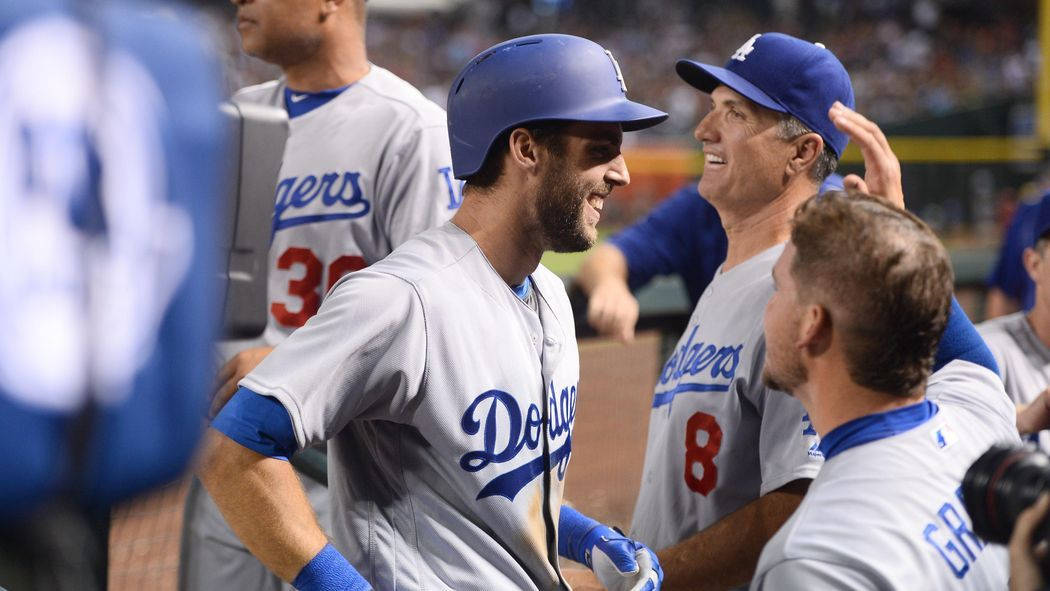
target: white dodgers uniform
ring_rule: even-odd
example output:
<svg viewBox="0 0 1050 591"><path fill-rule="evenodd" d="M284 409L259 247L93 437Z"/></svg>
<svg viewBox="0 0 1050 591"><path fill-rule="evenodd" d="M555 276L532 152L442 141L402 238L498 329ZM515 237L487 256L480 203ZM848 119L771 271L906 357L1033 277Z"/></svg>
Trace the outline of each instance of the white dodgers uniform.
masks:
<svg viewBox="0 0 1050 591"><path fill-rule="evenodd" d="M883 590L952 589L990 590L1007 588L1009 565L1005 547L985 543L972 533L971 520L961 500L961 481L969 466L994 443L1019 444L1014 423L1014 411L997 376L987 368L955 359L931 377L926 388L928 402L851 421L827 433L821 446L829 456L798 509L764 548L751 589L758 590L878 589ZM925 407L934 413L902 425L900 419Z"/></svg>
<svg viewBox="0 0 1050 591"><path fill-rule="evenodd" d="M413 235L448 221L461 202L460 182L453 180L445 112L408 83L373 63L368 74L347 88L312 94L291 92L282 81L273 81L240 90L232 100L288 109L290 128L276 189L268 272L268 319L262 342L223 343L220 348L227 356L248 345L276 345L316 313L327 291L343 275L377 262ZM266 590L291 589L272 574L242 546L198 481L194 481L187 503L180 569L180 588L190 591ZM305 478L301 479L322 524L328 521L327 493L322 485Z"/></svg>
<svg viewBox="0 0 1050 591"><path fill-rule="evenodd" d="M797 400L765 387L761 380L764 359L763 314L773 289L771 270L784 245L775 246L722 273L720 269L700 298L685 331L658 379L651 413L643 477L630 535L655 550L666 548L706 528L747 503L794 480L815 478L823 459L816 450L817 437Z"/></svg>
<svg viewBox="0 0 1050 591"><path fill-rule="evenodd" d="M1039 338L1028 321L1025 312L1019 312L990 320L977 325L977 329L993 354L1008 396L1018 405L1032 403L1050 384L1050 349ZM1038 443L1043 452L1050 452L1050 432L1044 431L1039 434L1030 436L1030 440Z"/></svg>
<svg viewBox="0 0 1050 591"><path fill-rule="evenodd" d="M265 333L265 342L274 346L316 312L324 295L342 275L378 261L415 234L447 221L460 203L460 182L453 180L445 112L402 79L373 64L368 74L321 106L296 116L297 106L317 99L307 94L288 93L290 128L276 190L272 240L269 255L268 284L269 319ZM238 91L233 100L285 107L286 87L282 81L273 81Z"/></svg>
<svg viewBox="0 0 1050 591"><path fill-rule="evenodd" d="M319 313L280 346L240 383L242 387L278 400L288 412L300 447L328 440L329 484L333 497L334 544L377 590L445 589L563 589L558 568L556 532L571 441L579 366L572 311L561 280L541 265L532 275L535 310L504 282L469 235L450 223L412 238L384 260L342 280L327 297Z"/></svg>

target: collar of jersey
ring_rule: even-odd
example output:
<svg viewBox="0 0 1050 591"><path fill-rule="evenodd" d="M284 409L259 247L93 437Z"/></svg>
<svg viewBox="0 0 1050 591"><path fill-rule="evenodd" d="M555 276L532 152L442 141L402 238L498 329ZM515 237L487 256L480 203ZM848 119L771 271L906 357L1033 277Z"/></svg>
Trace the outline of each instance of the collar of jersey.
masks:
<svg viewBox="0 0 1050 591"><path fill-rule="evenodd" d="M326 104L354 84L351 83L342 87L314 92L298 92L286 87L284 89L284 104L290 118L294 118L307 113Z"/></svg>
<svg viewBox="0 0 1050 591"><path fill-rule="evenodd" d="M939 410L936 404L928 400L922 402L885 412L869 415L852 420L837 427L822 437L818 447L827 460L849 449L863 444L882 439L910 430L930 420Z"/></svg>
<svg viewBox="0 0 1050 591"><path fill-rule="evenodd" d="M528 296L531 291L532 287L532 283L531 276L527 276L524 282L517 286L512 286L512 289L518 298L524 301Z"/></svg>

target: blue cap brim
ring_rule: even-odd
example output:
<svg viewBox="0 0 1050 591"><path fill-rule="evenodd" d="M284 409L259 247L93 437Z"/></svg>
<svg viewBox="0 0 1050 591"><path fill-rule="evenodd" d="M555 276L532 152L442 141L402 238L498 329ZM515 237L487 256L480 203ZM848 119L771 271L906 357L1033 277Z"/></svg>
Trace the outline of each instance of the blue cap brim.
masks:
<svg viewBox="0 0 1050 591"><path fill-rule="evenodd" d="M701 91L710 94L717 86L722 85L726 86L761 106L780 112L788 113L787 109L756 86L737 74L724 68L701 63L691 60L681 59L676 62L675 68L678 75L687 83Z"/></svg>

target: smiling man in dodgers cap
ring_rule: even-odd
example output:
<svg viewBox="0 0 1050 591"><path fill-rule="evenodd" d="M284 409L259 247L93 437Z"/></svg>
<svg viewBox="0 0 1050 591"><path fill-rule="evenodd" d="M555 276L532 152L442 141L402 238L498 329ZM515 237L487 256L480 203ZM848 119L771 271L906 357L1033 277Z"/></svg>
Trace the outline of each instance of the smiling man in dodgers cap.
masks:
<svg viewBox="0 0 1050 591"><path fill-rule="evenodd" d="M727 258L698 303L689 324L660 375L653 400L642 484L633 519L631 535L657 551L665 570L664 589L728 588L748 583L762 547L797 506L824 459L816 449L817 437L798 401L764 386L761 379L764 355L763 310L772 293L771 268L790 237L790 221L796 208L814 193L835 168L849 138L832 123L832 117L853 117L854 96L849 76L837 58L824 46L776 33L755 34L730 57L724 68L680 59L676 72L690 85L711 96L711 108L693 132L703 146L706 166L698 189L717 209L729 238ZM845 179L848 187L862 181L856 176Z"/></svg>

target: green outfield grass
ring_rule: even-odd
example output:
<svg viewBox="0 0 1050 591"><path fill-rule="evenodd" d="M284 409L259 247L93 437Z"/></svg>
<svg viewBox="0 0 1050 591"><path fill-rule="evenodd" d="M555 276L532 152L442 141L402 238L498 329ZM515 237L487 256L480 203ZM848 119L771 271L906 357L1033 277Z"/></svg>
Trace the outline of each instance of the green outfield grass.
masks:
<svg viewBox="0 0 1050 591"><path fill-rule="evenodd" d="M542 264L563 279L574 277L577 273L583 261L589 253L589 251L574 253L563 253L549 252L545 253L541 260ZM599 229L599 243L620 229L621 228L613 228L611 229Z"/></svg>
<svg viewBox="0 0 1050 591"><path fill-rule="evenodd" d="M541 258L541 263L553 272L564 279L575 276L580 266L587 255L588 251L583 252L571 253L564 253L548 252Z"/></svg>

